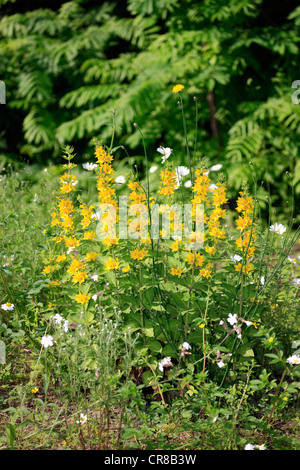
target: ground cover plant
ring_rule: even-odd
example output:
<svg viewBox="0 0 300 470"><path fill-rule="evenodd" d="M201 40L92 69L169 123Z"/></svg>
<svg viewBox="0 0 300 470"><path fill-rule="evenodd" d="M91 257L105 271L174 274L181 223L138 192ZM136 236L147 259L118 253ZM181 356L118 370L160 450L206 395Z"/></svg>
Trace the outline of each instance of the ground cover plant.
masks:
<svg viewBox="0 0 300 470"><path fill-rule="evenodd" d="M247 168L254 192L244 182L235 201L228 198L228 183L221 164L209 165L197 152L197 146L189 142L184 104L185 86L177 83L171 91L182 120L185 156L173 147L161 146L156 149L157 159L149 158L141 126L134 124L144 148L145 175L140 174L136 165L121 166L114 157L126 148L116 144L114 113L111 122L112 134L109 142L94 141L94 161L83 162L74 148L67 146L62 155L62 164L47 168L36 180L30 173L5 175L1 180L1 336L2 354L1 377L1 449L90 449L283 450L299 450L299 285L299 228L294 224L297 213L291 188L288 220L279 222L267 195L268 219L262 216L260 201L261 182L257 180L255 165L250 161Z"/></svg>

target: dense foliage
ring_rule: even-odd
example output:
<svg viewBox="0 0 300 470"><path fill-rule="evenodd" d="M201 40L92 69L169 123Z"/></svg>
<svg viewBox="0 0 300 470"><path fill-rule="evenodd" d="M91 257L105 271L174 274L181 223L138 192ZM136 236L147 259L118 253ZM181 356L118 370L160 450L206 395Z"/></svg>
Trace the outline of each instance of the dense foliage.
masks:
<svg viewBox="0 0 300 470"><path fill-rule="evenodd" d="M137 155L142 155L140 137L132 123L137 122L142 129L149 149L149 158L153 159L157 145L170 145L183 161L185 146L180 113L176 112L176 99L170 95L170 85L182 81L188 93L185 108L190 124L197 122L197 126L190 126L188 140L195 147L197 160L206 157L209 164L222 162L234 196L243 179L250 179L244 164L252 160L256 165L257 175L277 206L290 199L289 181L294 184L296 195L300 192L300 169L297 160L300 112L298 103L292 103L292 83L298 79L299 33L300 11L297 1L275 2L258 0L202 1L157 0L106 2L75 0L64 2L45 1L32 3L15 0L6 0L2 2L0 29L0 78L6 83L7 103L1 116L1 145L2 157L42 163L59 156L64 145L71 144L88 159L94 149L88 144L92 136L107 139L111 132L111 118L115 109L116 131L121 136L121 143ZM126 154L120 150L118 159L125 159ZM261 191L262 200L267 192ZM286 178L286 170L292 175Z"/></svg>
<svg viewBox="0 0 300 470"><path fill-rule="evenodd" d="M300 77L298 73L300 7L295 0L277 3L266 0L140 0L108 1L87 0L53 1L0 0L0 284L0 449L26 449L255 450L299 450L300 345L299 310L300 281L299 222L300 165L298 157L300 107Z"/></svg>

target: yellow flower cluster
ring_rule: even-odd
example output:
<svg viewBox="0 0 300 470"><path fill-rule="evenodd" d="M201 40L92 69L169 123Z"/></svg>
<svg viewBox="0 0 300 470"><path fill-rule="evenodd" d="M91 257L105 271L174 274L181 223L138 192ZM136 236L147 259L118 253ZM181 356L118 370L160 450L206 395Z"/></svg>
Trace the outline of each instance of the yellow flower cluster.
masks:
<svg viewBox="0 0 300 470"><path fill-rule="evenodd" d="M160 194L163 195L171 195L174 193L177 186L177 177L176 172L177 171L166 168L165 170L160 172L161 182Z"/></svg>
<svg viewBox="0 0 300 470"><path fill-rule="evenodd" d="M100 234L102 241L101 246L104 252L108 252L107 260L103 262L104 271L120 272L121 276L129 272L131 267L128 262L123 264L116 229L120 212L118 204L114 175L114 170L112 166L113 156L101 145L95 149L98 202L101 207L108 205L108 209L113 207L115 211L97 212L97 205L90 205L80 200L77 210L69 193L74 194L78 182L76 176L72 175L70 170L75 166L69 162L63 167L67 170L60 178L60 195L57 199L57 206L51 214L51 226L56 233L53 239L56 243L62 243L64 251L45 261L44 273L50 275L63 264L73 286L79 285L82 289L75 297L76 303L87 304L91 298L88 294L89 288L87 282L91 277L92 270L100 255L93 243ZM226 186L222 183L212 184L207 169L196 169L192 189L192 231L186 239L176 235L178 229L183 234L184 226L180 215L167 204L160 203L159 211L163 219L167 217L170 222L170 235L163 226L160 234L162 239L173 236L173 241L161 246L168 260L168 252L173 252L177 262L172 262L169 271L172 276L195 275L210 279L215 268L215 263L212 256L226 239L223 221L226 216L226 205L227 201ZM137 246L130 249L128 254L133 262L142 262L151 256L148 248L151 241L148 234L149 214L144 217L142 212L157 201L146 193L141 184L134 180L128 180L129 202L127 227L129 232L140 233ZM252 198L243 190L237 201L238 218L235 225L240 234L239 238L235 241L237 248L244 259L243 263L235 263L235 270L247 273L253 271L253 265L248 261L254 254L255 231L252 224L254 206ZM179 185L178 175L169 162L160 174L160 185L157 196L165 196L168 202L176 200L175 192ZM198 233L199 205L203 205L205 211L200 214L206 233ZM206 242L205 247L193 249L184 243L194 244L200 240L204 242L204 237ZM59 285L59 281L52 279L50 286ZM178 93L182 89L179 84L174 92ZM95 228L97 223L97 236Z"/></svg>
<svg viewBox="0 0 300 470"><path fill-rule="evenodd" d="M141 260L145 259L148 255L148 251L144 249L140 249L136 248L136 249L132 251L130 255L133 260Z"/></svg>
<svg viewBox="0 0 300 470"><path fill-rule="evenodd" d="M64 242L66 253L58 254L52 261L51 257L44 269L44 273L48 275L52 273L59 268L60 263L67 263L66 270L71 279L72 285L83 285L90 277L88 265L97 261L99 253L95 251L88 251L85 247L89 245L84 245L83 249L86 253L81 255L78 250L83 242L91 242L95 240L96 236L95 230L85 230L95 223L94 212L95 206L86 204L81 202L78 209L76 209L74 203L66 194L76 191L76 187L78 182L76 176L71 174L71 169L77 167L69 161L63 166L67 170L60 178L61 187L60 188L61 196L57 198L57 208L51 214L52 221L50 226L57 231L56 236L52 239L57 243ZM105 166L110 164L109 157L104 156L103 152L99 152L97 148L98 162L102 172L101 177L105 171L112 172ZM90 298L86 293L80 292L75 297L76 302L84 304L88 302ZM84 231L82 235L78 236L78 226L76 227L77 219ZM58 281L52 280L48 287L54 287L61 284ZM101 158L107 160L100 165ZM77 211L81 218L75 216ZM53 265L55 260L56 266Z"/></svg>
<svg viewBox="0 0 300 470"><path fill-rule="evenodd" d="M212 185L209 176L209 171L206 169L199 169L194 172L196 177L192 189L194 196L192 200L193 208L193 216L195 221L196 215L196 205L203 204L205 209L205 213L203 217L203 221L207 228L207 234L204 238L204 234L198 234L198 240L207 241L204 251L211 256L215 251L215 245L218 239L226 239L225 231L221 225L221 219L224 219L226 215L226 210L221 207L227 203L226 188L224 184ZM212 270L213 266L211 262L207 263L204 267L205 260L205 256L193 252L188 255L186 259L187 263L195 268L200 268L198 274L206 278L210 278L212 274Z"/></svg>
<svg viewBox="0 0 300 470"><path fill-rule="evenodd" d="M103 240L104 245L110 247L115 244L118 244L118 240L114 231L115 223L117 222L118 218L117 210L118 206L116 198L116 191L113 186L114 180L111 175L115 172L114 171L111 163L114 158L108 153L107 153L103 146L96 147L95 155L99 165L96 170L97 178L97 187L99 204L104 205L115 207L116 213L113 214L109 211L101 216L101 226L99 234Z"/></svg>
<svg viewBox="0 0 300 470"><path fill-rule="evenodd" d="M65 194L76 190L76 186L78 183L78 181L75 175L71 175L70 173L64 173L60 178L61 186L60 190L62 194Z"/></svg>
<svg viewBox="0 0 300 470"><path fill-rule="evenodd" d="M252 264L248 262L249 258L253 257L255 250L254 244L256 239L256 233L255 228L253 225L253 220L254 202L252 197L248 195L245 191L241 191L239 196L237 200L237 204L236 211L240 214L236 222L237 229L241 232L240 237L235 241L236 245L241 252L241 256L245 258L245 264L239 263L235 264L235 269L238 271L242 270L243 273L247 273L252 272L254 268Z"/></svg>
<svg viewBox="0 0 300 470"><path fill-rule="evenodd" d="M84 203L83 202L80 206L81 210L80 212L82 216L82 219L81 224L84 229L88 227L91 224L92 220L93 213L93 209L95 209L95 206L89 206L89 207Z"/></svg>

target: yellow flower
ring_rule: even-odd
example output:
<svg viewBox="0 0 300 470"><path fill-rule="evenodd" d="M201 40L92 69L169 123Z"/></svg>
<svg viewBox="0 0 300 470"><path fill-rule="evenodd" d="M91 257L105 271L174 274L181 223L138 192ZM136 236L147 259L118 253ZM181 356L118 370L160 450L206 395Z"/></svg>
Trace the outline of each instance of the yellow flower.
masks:
<svg viewBox="0 0 300 470"><path fill-rule="evenodd" d="M83 237L83 240L94 240L96 236L96 233L93 231L89 231L91 232L86 232Z"/></svg>
<svg viewBox="0 0 300 470"><path fill-rule="evenodd" d="M179 250L179 246L180 240L178 239L174 241L170 247L170 248L172 251L173 252L177 252Z"/></svg>
<svg viewBox="0 0 300 470"><path fill-rule="evenodd" d="M118 245L119 241L119 238L114 238L106 237L102 242L105 246L110 247L114 245Z"/></svg>
<svg viewBox="0 0 300 470"><path fill-rule="evenodd" d="M72 275L84 267L84 263L79 261L80 260L74 259L69 267L67 271L70 275Z"/></svg>
<svg viewBox="0 0 300 470"><path fill-rule="evenodd" d="M119 269L119 259L117 258L109 258L109 259L105 264L106 270L115 270Z"/></svg>
<svg viewBox="0 0 300 470"><path fill-rule="evenodd" d="M227 202L226 193L226 189L224 185L220 185L214 192L213 190L213 204L216 206L218 206L226 203Z"/></svg>
<svg viewBox="0 0 300 470"><path fill-rule="evenodd" d="M105 149L101 146L100 146L96 148L95 153L97 160L100 165L104 163L109 163L112 161L113 157L105 151Z"/></svg>
<svg viewBox="0 0 300 470"><path fill-rule="evenodd" d="M252 221L250 217L246 215L243 217L239 216L238 220L236 221L237 229L241 231L241 232L245 230L247 227L251 225Z"/></svg>
<svg viewBox="0 0 300 470"><path fill-rule="evenodd" d="M179 276L177 277L181 277L182 273L182 269L180 268L172 268L171 270L171 274L174 275Z"/></svg>
<svg viewBox="0 0 300 470"><path fill-rule="evenodd" d="M235 264L235 266L234 266L236 271L240 271L241 267L243 273L248 273L253 271L253 269L254 269L252 264L251 263L247 264L244 264L242 268L242 264L243 263L237 263L239 264Z"/></svg>
<svg viewBox="0 0 300 470"><path fill-rule="evenodd" d="M205 323L201 323L199 326L199 328L203 329L205 327Z"/></svg>
<svg viewBox="0 0 300 470"><path fill-rule="evenodd" d="M77 247L80 243L80 241L74 237L70 237L65 239L65 243L66 247L70 248L73 247Z"/></svg>
<svg viewBox="0 0 300 470"><path fill-rule="evenodd" d="M60 236L58 237L54 237L51 239L57 243L59 243L64 240L64 236Z"/></svg>
<svg viewBox="0 0 300 470"><path fill-rule="evenodd" d="M253 201L252 197L247 195L246 193L242 191L240 194L239 198L237 200L237 206L236 210L239 212L243 212L246 213L250 212L253 208Z"/></svg>
<svg viewBox="0 0 300 470"><path fill-rule="evenodd" d="M187 255L186 262L191 265L195 265L196 267L200 267L202 266L204 261L204 257L199 253L190 253Z"/></svg>
<svg viewBox="0 0 300 470"><path fill-rule="evenodd" d="M47 274L51 273L55 268L52 266L49 265L44 268L43 272Z"/></svg>
<svg viewBox="0 0 300 470"><path fill-rule="evenodd" d="M35 387L31 389L31 391L34 395L35 394L37 393L39 389L36 387Z"/></svg>
<svg viewBox="0 0 300 470"><path fill-rule="evenodd" d="M64 164L63 167L64 168L71 169L77 167L77 165L73 163L69 162L68 164Z"/></svg>
<svg viewBox="0 0 300 470"><path fill-rule="evenodd" d="M80 293L76 295L75 299L77 303L83 304L88 302L90 298L91 297L84 294Z"/></svg>
<svg viewBox="0 0 300 470"><path fill-rule="evenodd" d="M274 337L270 337L268 341L270 343L272 343L274 341Z"/></svg>
<svg viewBox="0 0 300 470"><path fill-rule="evenodd" d="M122 271L125 273L129 272L130 268L129 264L128 266L122 268Z"/></svg>
<svg viewBox="0 0 300 470"><path fill-rule="evenodd" d="M200 270L199 273L202 276L208 279L210 276L211 278L211 270L208 269L208 268L204 268Z"/></svg>
<svg viewBox="0 0 300 470"><path fill-rule="evenodd" d="M160 194L165 195L170 195L174 193L174 192L177 187L177 175L175 170L170 170L166 169L160 173L161 179L162 187L160 190Z"/></svg>
<svg viewBox="0 0 300 470"><path fill-rule="evenodd" d="M72 281L73 283L77 283L82 284L87 277L88 277L86 272L84 271L77 271L74 275Z"/></svg>
<svg viewBox="0 0 300 470"><path fill-rule="evenodd" d="M94 252L89 252L91 253L87 253L85 259L87 262L94 261L96 260L99 255L98 253Z"/></svg>
<svg viewBox="0 0 300 470"><path fill-rule="evenodd" d="M146 258L148 255L148 250L142 249L139 250L137 247L136 249L132 251L130 255L132 259L138 260L142 260Z"/></svg>
<svg viewBox="0 0 300 470"><path fill-rule="evenodd" d="M58 281L51 281L48 286L49 287L56 287L60 285L60 282Z"/></svg>
<svg viewBox="0 0 300 470"><path fill-rule="evenodd" d="M66 260L66 255L64 254L62 255L58 255L56 259L56 261L57 263L62 262Z"/></svg>
<svg viewBox="0 0 300 470"><path fill-rule="evenodd" d="M172 93L177 93L181 91L181 90L185 88L184 87L182 84L178 84L174 86L172 91L174 92Z"/></svg>

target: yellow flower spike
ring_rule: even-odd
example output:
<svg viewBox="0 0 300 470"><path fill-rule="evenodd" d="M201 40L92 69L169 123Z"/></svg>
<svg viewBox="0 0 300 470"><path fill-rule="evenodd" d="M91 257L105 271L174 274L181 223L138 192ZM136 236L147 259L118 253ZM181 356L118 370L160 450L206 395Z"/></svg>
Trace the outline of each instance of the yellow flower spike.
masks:
<svg viewBox="0 0 300 470"><path fill-rule="evenodd" d="M45 267L43 271L45 274L50 274L55 268L52 266L49 265Z"/></svg>

